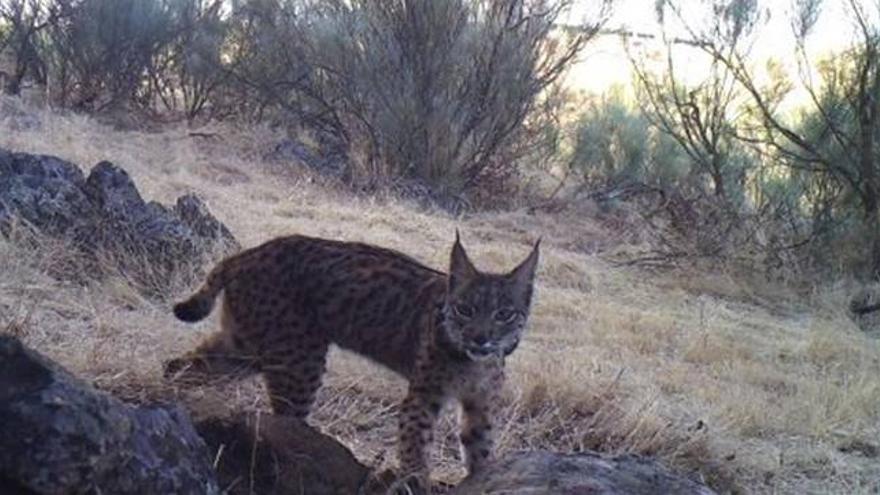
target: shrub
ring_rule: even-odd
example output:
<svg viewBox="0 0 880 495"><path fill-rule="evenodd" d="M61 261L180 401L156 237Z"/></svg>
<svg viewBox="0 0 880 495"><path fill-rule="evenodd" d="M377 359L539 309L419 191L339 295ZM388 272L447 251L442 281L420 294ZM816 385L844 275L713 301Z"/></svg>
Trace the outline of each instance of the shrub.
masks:
<svg viewBox="0 0 880 495"><path fill-rule="evenodd" d="M622 88L615 88L605 94L591 99L585 103L575 125L571 165L583 181L591 187L619 188L637 184L664 189L683 187L688 175L689 162L672 139L653 128L650 122L641 112L626 101Z"/></svg>
<svg viewBox="0 0 880 495"><path fill-rule="evenodd" d="M236 34L246 47L239 62L241 79L261 95L260 101L275 103L298 119L298 123L341 137L357 154L360 175L372 178L408 177L453 190L467 190L493 177L504 176L515 166L505 154L531 137L524 129L545 90L557 79L595 30L595 26L563 36L552 35L556 23L569 3L534 0L467 1L459 0L369 0L313 2L269 2L253 0L245 3L236 18Z"/></svg>
<svg viewBox="0 0 880 495"><path fill-rule="evenodd" d="M172 5L174 36L150 68L149 79L153 106L162 105L165 109L173 112L182 111L188 120L192 121L208 111L208 117L226 117L232 110L223 105L217 95L231 80L231 75L224 63L224 52L227 48L229 20L223 13L224 0L177 0Z"/></svg>
<svg viewBox="0 0 880 495"><path fill-rule="evenodd" d="M53 20L49 25L45 55L55 76L54 92L59 104L85 110L100 110L109 106L133 102L149 107L148 77L158 56L169 45L175 34L171 3L160 0L52 0L50 7Z"/></svg>
<svg viewBox="0 0 880 495"><path fill-rule="evenodd" d="M4 80L0 80L3 85L2 90L5 94L18 95L27 76L38 83L45 83L46 77L46 67L39 54L39 34L46 26L49 20L47 8L38 0L0 0L0 59L3 55L11 59L11 72L5 75Z"/></svg>

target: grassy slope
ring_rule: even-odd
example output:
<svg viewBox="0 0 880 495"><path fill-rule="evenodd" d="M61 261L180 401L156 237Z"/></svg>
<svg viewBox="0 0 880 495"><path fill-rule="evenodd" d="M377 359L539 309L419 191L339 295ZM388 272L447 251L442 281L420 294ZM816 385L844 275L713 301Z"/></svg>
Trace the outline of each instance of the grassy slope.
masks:
<svg viewBox="0 0 880 495"><path fill-rule="evenodd" d="M876 443L880 435L880 343L865 337L842 315L830 309L834 293L798 304L766 287L758 295L719 273L680 273L669 275L611 267L582 247L614 239L613 231L582 215L483 214L464 220L416 211L406 205L345 197L259 162L273 136L269 131L246 133L219 128L220 139L189 138L183 128L154 134L117 132L84 118L37 113L43 124L38 130L19 130L0 117L0 146L16 150L55 154L86 167L106 158L129 170L145 197L169 203L184 192L196 191L247 247L274 236L295 233L371 242L405 251L433 266L444 267L454 228L458 227L479 267L505 269L521 258L537 235L544 238L538 293L529 336L514 357L500 449L544 447L560 449L597 448L608 451L654 453L682 471L702 476L718 489L756 493L868 493L880 484L880 462L839 448L857 441ZM191 329L172 318L167 307L142 300L121 280L94 287L73 287L48 279L39 269L55 260L65 247L48 241L36 252L0 240L0 331L13 332L97 385L135 401L174 397L203 412L267 407L258 381L185 391L160 379L160 362L189 349L214 326L214 318ZM320 427L341 439L366 463L394 465L394 408L404 389L402 381L356 357L336 351L313 418ZM446 414L435 453L441 476L453 479L461 474L453 433L453 415ZM169 302L187 291L182 287L170 290Z"/></svg>

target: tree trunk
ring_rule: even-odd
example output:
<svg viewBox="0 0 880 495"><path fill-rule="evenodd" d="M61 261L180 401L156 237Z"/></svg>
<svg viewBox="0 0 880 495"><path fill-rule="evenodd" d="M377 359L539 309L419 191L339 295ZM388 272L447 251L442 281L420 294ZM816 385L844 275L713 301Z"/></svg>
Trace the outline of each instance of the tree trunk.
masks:
<svg viewBox="0 0 880 495"><path fill-rule="evenodd" d="M860 129L859 170L862 183L862 197L870 251L868 255L870 278L875 280L880 279L880 212L878 208L880 204L880 184L877 177L876 140L880 115L880 103L877 98L880 93L880 68L877 61L878 51L876 42L871 42L866 50L865 69L861 72L862 76L859 82L859 125Z"/></svg>
<svg viewBox="0 0 880 495"><path fill-rule="evenodd" d="M874 280L880 280L880 211L879 213L875 194L872 209L867 212L866 227L868 230L868 245L870 250L868 254L870 273L870 278ZM869 206L866 203L866 208Z"/></svg>
<svg viewBox="0 0 880 495"><path fill-rule="evenodd" d="M860 152L860 175L863 183L861 194L864 211L865 225L867 231L869 252L867 259L870 271L869 275L870 279L880 280L880 210L877 209L880 205L880 189L877 182L876 173L876 162L874 154L873 126L867 128L870 132L865 134L863 126L862 145Z"/></svg>
<svg viewBox="0 0 880 495"><path fill-rule="evenodd" d="M727 199L726 198L726 193L723 175L716 168L716 171L713 171L712 176L714 188L715 196L723 200Z"/></svg>

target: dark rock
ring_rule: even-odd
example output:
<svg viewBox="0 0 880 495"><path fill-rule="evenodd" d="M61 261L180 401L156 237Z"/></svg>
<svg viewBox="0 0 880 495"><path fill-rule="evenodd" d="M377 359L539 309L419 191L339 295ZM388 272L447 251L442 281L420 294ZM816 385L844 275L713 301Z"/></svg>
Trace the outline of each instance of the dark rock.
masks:
<svg viewBox="0 0 880 495"><path fill-rule="evenodd" d="M880 338L880 289L868 287L864 287L852 299L849 306L850 316L856 325L870 337Z"/></svg>
<svg viewBox="0 0 880 495"><path fill-rule="evenodd" d="M221 257L238 250L240 246L226 227L210 214L204 204L194 195L182 196L172 210L156 202L145 202L131 178L124 170L106 161L96 164L86 179L77 166L54 157L0 151L0 232L8 236L15 219L21 220L41 233L70 240L83 257L84 269L76 271L75 278L85 273L98 279L105 275L108 269L127 277L147 295L157 295L177 277L186 284L203 275L201 268Z"/></svg>
<svg viewBox="0 0 880 495"><path fill-rule="evenodd" d="M42 494L87 493L139 494L146 493L214 494L219 492L205 444L196 433L185 412L178 408L130 406L95 390L36 352L27 349L15 338L0 335L0 486L16 490L12 493L38 493Z"/></svg>
<svg viewBox="0 0 880 495"><path fill-rule="evenodd" d="M486 470L465 480L451 491L448 495L482 495L488 493L503 493L507 495L536 495L540 494L579 495L644 495L665 494L688 495L713 495L713 491L703 485L674 474L655 461L634 455L612 457L594 453L562 454L543 451L529 451L512 454L488 466Z"/></svg>
<svg viewBox="0 0 880 495"><path fill-rule="evenodd" d="M216 454L218 479L228 495L259 493L263 495L349 495L359 493L378 493L367 488L370 471L356 460L349 450L333 439L310 427L306 423L289 417L251 414L229 419L212 418L198 423L195 427Z"/></svg>
<svg viewBox="0 0 880 495"><path fill-rule="evenodd" d="M75 225L80 219L94 214L94 208L83 190L85 179L79 168L72 164L51 156L13 153L0 149L0 231L7 233L14 215L50 235L60 235Z"/></svg>
<svg viewBox="0 0 880 495"><path fill-rule="evenodd" d="M234 237L227 227L212 215L200 198L193 194L188 194L178 198L174 210L174 212L183 223L199 236L203 238L216 239L228 245L224 250L234 250L240 248L239 247Z"/></svg>
<svg viewBox="0 0 880 495"><path fill-rule="evenodd" d="M134 183L126 171L106 161L102 161L93 167L83 188L86 195L100 211L107 215L123 218L137 216L144 213L144 202Z"/></svg>

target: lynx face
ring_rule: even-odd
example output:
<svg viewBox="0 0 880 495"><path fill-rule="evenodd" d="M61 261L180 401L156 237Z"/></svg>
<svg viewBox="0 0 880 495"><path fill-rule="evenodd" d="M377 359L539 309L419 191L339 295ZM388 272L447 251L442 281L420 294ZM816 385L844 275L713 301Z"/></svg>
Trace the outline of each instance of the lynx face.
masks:
<svg viewBox="0 0 880 495"><path fill-rule="evenodd" d="M477 361L506 356L513 352L520 342L528 317L539 250L539 241L529 256L518 266L507 274L488 274L479 272L469 260L457 237L451 253L450 270L444 312L444 330L449 341L472 360Z"/></svg>

